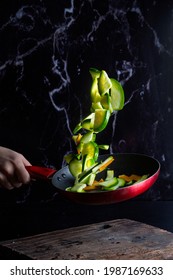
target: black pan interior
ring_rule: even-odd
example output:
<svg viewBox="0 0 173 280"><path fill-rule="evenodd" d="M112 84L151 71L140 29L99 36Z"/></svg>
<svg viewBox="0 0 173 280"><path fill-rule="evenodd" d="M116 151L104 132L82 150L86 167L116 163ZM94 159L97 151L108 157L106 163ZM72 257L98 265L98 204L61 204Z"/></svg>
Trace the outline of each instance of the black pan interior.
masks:
<svg viewBox="0 0 173 280"><path fill-rule="evenodd" d="M129 175L133 174L142 175L149 174L147 175L151 176L157 172L160 167L160 165L158 161L151 157L146 155L138 154L113 154L113 155L115 159L109 167L110 169L114 169L115 175L116 176L123 174ZM52 181L52 182L54 186L61 190L65 190L67 187L71 187L74 183L74 178L71 174L69 170L68 165L60 170L53 176ZM107 158L111 154L107 155L103 155L99 157L99 160L103 160ZM102 172L98 175L98 179L105 176L104 172Z"/></svg>

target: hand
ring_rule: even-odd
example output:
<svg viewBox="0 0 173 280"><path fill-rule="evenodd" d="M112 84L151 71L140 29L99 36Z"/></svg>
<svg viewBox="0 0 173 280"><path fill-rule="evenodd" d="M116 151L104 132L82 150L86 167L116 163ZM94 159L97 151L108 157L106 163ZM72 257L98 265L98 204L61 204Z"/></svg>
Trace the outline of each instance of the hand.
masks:
<svg viewBox="0 0 173 280"><path fill-rule="evenodd" d="M3 147L0 146L0 187L2 187L11 190L9 189L17 188L24 184L27 184L30 180L30 176L28 172L24 166L31 165L27 159L21 154L7 148Z"/></svg>

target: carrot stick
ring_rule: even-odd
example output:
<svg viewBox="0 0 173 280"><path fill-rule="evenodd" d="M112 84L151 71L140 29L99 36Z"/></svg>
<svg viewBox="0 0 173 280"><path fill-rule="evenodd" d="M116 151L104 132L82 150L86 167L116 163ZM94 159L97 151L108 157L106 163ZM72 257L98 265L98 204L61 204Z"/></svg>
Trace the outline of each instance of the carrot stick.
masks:
<svg viewBox="0 0 173 280"><path fill-rule="evenodd" d="M114 158L111 158L108 162L101 166L99 169L100 173L102 171L114 161Z"/></svg>
<svg viewBox="0 0 173 280"><path fill-rule="evenodd" d="M121 178L125 180L127 182L133 181L137 181L141 179L142 176L136 175L137 174L133 174L129 176L128 176L124 174L123 175L119 175L119 178Z"/></svg>

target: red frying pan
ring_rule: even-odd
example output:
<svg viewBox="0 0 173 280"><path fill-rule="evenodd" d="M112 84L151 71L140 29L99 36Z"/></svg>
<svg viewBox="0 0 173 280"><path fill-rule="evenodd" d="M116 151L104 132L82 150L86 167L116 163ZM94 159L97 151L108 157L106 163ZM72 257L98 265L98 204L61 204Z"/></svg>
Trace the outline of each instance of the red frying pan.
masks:
<svg viewBox="0 0 173 280"><path fill-rule="evenodd" d="M30 174L32 178L51 179L53 185L57 188L58 192L71 201L84 204L88 204L99 205L116 203L122 201L128 200L137 196L141 194L150 188L156 181L159 175L160 171L160 163L155 159L149 156L141 154L113 154L112 156L116 159L109 166L109 168L113 169L115 176L122 174L130 175L135 174L142 175L149 174L148 178L143 181L134 184L130 186L123 187L116 190L110 191L97 191L84 193L72 192L66 191L65 188L73 186L74 182L74 178L71 174L67 166L57 171L53 169L35 166L28 166L27 169ZM103 155L99 157L99 160L104 160L110 155ZM101 172L99 176L103 177L105 173Z"/></svg>

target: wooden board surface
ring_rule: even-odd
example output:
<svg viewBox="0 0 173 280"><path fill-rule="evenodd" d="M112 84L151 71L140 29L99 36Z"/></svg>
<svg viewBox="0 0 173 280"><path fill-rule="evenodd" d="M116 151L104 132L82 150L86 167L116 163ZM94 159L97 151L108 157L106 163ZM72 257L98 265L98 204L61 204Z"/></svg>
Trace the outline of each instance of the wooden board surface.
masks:
<svg viewBox="0 0 173 280"><path fill-rule="evenodd" d="M137 260L146 259L173 259L173 233L171 233L161 229L135 221L124 219L119 219L110 221L60 230L34 236L1 242L0 243L0 255L1 259L6 258L8 254L11 260L18 255L18 259L23 259L50 260L54 259L59 260L67 259L65 260L79 259L92 260L105 259L120 260L124 259L128 260L139 259Z"/></svg>

